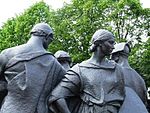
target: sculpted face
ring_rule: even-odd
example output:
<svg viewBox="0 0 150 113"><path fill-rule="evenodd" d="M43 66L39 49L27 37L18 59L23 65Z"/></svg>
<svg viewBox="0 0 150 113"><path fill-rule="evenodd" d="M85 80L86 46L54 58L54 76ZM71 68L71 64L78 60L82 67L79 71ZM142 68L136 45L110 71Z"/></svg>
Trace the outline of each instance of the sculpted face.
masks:
<svg viewBox="0 0 150 113"><path fill-rule="evenodd" d="M46 35L48 36L44 38L44 40L43 45L45 49L47 49L49 45L53 40L53 34L51 33L50 35Z"/></svg>
<svg viewBox="0 0 150 113"><path fill-rule="evenodd" d="M114 48L115 41L114 38L111 38L105 41L101 44L101 50L103 53L103 54L107 56L110 55Z"/></svg>
<svg viewBox="0 0 150 113"><path fill-rule="evenodd" d="M119 53L114 53L113 55L112 53L111 59L115 61L117 64L119 60Z"/></svg>

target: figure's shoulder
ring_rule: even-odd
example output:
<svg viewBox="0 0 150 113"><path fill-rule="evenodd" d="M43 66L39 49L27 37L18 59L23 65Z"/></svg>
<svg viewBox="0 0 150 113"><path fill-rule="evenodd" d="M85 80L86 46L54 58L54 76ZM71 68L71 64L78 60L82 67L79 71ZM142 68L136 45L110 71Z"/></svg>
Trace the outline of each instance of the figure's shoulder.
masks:
<svg viewBox="0 0 150 113"><path fill-rule="evenodd" d="M84 60L86 61L82 61L82 62L78 64L81 68L82 67L86 66L90 64L88 60Z"/></svg>
<svg viewBox="0 0 150 113"><path fill-rule="evenodd" d="M140 83L145 85L145 82L142 76L136 71L132 68L133 72L132 70L134 76L137 77L137 78Z"/></svg>
<svg viewBox="0 0 150 113"><path fill-rule="evenodd" d="M71 69L66 72L65 77L66 78L76 84L77 83L81 82L82 85L82 77L81 77L79 64L75 64L77 65L74 65Z"/></svg>
<svg viewBox="0 0 150 113"><path fill-rule="evenodd" d="M78 63L74 65L70 70L75 72L79 73L79 63Z"/></svg>
<svg viewBox="0 0 150 113"><path fill-rule="evenodd" d="M140 74L134 69L130 67L131 68L124 68L123 66L124 73L126 73L131 74L129 75L135 77L133 78L139 80L140 81L144 81L144 80Z"/></svg>
<svg viewBox="0 0 150 113"><path fill-rule="evenodd" d="M114 60L106 60L108 64L109 65L115 66L114 67L118 65Z"/></svg>
<svg viewBox="0 0 150 113"><path fill-rule="evenodd" d="M12 48L8 48L4 50L3 50L0 55L2 60L3 59L4 59L8 61L14 56L13 53Z"/></svg>
<svg viewBox="0 0 150 113"><path fill-rule="evenodd" d="M13 49L12 48L9 48L5 49L0 53L6 56L10 54L11 54Z"/></svg>
<svg viewBox="0 0 150 113"><path fill-rule="evenodd" d="M122 71L123 71L123 67L119 64L114 61L115 60L110 60L110 63L114 65L115 67L116 68L117 68Z"/></svg>
<svg viewBox="0 0 150 113"><path fill-rule="evenodd" d="M75 75L79 76L79 79L83 74L84 72L88 72L89 71L89 67L90 69L92 68L88 66L90 65L85 61L84 61L80 63L78 63L71 68L67 73L71 74L75 74Z"/></svg>
<svg viewBox="0 0 150 113"><path fill-rule="evenodd" d="M79 72L81 68L85 67L89 65L87 61L83 61L80 63L78 63L71 68L71 69L76 71Z"/></svg>
<svg viewBox="0 0 150 113"><path fill-rule="evenodd" d="M0 54L0 67L3 67L5 64L6 66L6 64L8 61L7 57L3 54Z"/></svg>
<svg viewBox="0 0 150 113"><path fill-rule="evenodd" d="M9 59L10 59L16 55L19 51L18 47L20 46L16 46L14 47L8 48L3 50L3 51L0 53L4 55Z"/></svg>

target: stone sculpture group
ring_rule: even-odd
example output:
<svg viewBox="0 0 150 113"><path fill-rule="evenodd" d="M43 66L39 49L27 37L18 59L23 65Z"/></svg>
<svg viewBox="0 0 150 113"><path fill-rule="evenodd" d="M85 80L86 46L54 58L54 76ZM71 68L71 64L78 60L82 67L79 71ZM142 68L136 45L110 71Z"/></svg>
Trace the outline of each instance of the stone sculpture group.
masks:
<svg viewBox="0 0 150 113"><path fill-rule="evenodd" d="M128 43L124 43L115 44L115 38L113 34L109 31L104 29L98 29L93 35L91 39L91 45L89 49L91 53L91 57L88 59L71 67L71 59L70 55L66 52L62 50L57 51L54 55L46 50L53 39L53 32L50 26L46 23L37 23L32 29L30 33L31 37L27 43L14 47L9 48L2 51L0 55L0 113L148 113L147 108L147 99L146 88L145 83L143 79L135 70L131 68L128 62L128 57L131 49ZM111 60L106 58L111 55Z"/></svg>

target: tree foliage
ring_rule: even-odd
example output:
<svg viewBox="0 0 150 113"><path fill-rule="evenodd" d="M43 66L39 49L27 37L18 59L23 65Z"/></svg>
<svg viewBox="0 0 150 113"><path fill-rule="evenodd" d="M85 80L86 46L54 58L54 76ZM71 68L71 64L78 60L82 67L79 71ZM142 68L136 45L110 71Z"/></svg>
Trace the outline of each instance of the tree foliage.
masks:
<svg viewBox="0 0 150 113"><path fill-rule="evenodd" d="M23 43L27 42L30 36L29 33L31 29L36 23L43 22L49 22L50 20L49 16L50 18L49 6L47 5L43 2L38 2L40 3L37 3L32 6L23 13L15 17L8 20L7 21L2 27L0 31L0 42L1 46L0 47L0 51L6 48L11 47L22 44Z"/></svg>
<svg viewBox="0 0 150 113"><path fill-rule="evenodd" d="M88 48L90 44L89 42L94 32L98 29L107 29L111 31L115 34L117 43L118 42L124 41L128 41L139 43L141 42L141 36L143 36L147 37L149 24L148 11L142 8L140 4L139 0L118 0L120 1L114 0L73 0L71 4L57 11L54 16L52 22L55 29L56 37L59 41L57 43L61 45L60 49L64 49L70 52L73 58L74 63L75 62L79 62L83 60L83 59L87 59L89 56Z"/></svg>
<svg viewBox="0 0 150 113"><path fill-rule="evenodd" d="M46 22L50 24L54 30L54 35L55 39L51 45L50 44L49 50L53 53L59 50L64 50L70 53L71 56L74 63L80 62L86 59L90 56L88 49L90 45L90 40L94 32L98 29L107 29L113 32L116 38L116 42L130 41L132 45L132 52L130 58L130 62L133 67L141 74L146 78L144 79L149 79L149 73L150 68L149 63L149 47L150 41L148 40L144 45L141 38L141 37L145 38L148 37L150 29L150 9L143 9L140 4L139 0L72 0L72 4L67 4L62 8L55 11L50 8L47 4L42 1L35 4L21 14L15 17L10 19L4 24L0 30L0 51L6 48L18 45L26 42L30 37L29 33L32 27L37 23L42 22Z"/></svg>
<svg viewBox="0 0 150 113"><path fill-rule="evenodd" d="M138 47L131 50L133 50L131 54L130 59L129 58L131 66L141 75L142 75L142 78L143 76L145 80L148 87L149 86L150 88L150 80L149 82L150 78L150 37L145 43L141 45L137 45Z"/></svg>

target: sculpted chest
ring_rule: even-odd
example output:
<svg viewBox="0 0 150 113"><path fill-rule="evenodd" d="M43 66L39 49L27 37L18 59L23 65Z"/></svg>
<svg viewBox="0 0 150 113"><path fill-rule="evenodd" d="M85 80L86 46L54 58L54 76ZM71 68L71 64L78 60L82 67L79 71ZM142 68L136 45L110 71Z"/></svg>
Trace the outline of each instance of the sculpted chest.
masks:
<svg viewBox="0 0 150 113"><path fill-rule="evenodd" d="M92 69L81 68L81 79L83 87L83 91L91 93L91 94L99 97L101 92L104 91L102 92L107 93L111 91L115 86L119 85L119 80L117 78L115 70L110 70L98 69L94 69L90 68Z"/></svg>

